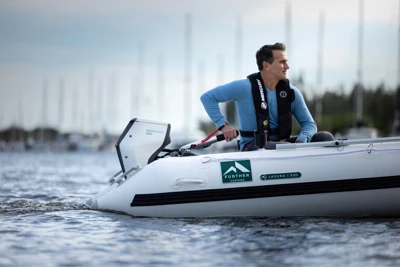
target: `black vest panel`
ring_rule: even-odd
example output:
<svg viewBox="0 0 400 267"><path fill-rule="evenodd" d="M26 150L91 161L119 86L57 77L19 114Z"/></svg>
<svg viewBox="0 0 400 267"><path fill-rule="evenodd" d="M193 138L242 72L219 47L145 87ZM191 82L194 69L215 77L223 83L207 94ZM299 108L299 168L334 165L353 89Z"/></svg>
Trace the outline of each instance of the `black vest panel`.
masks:
<svg viewBox="0 0 400 267"><path fill-rule="evenodd" d="M290 87L289 79L281 80L279 81L276 87L277 102L278 108L278 128L274 129L270 129L269 118L269 113L267 95L260 72L249 75L248 78L251 83L254 104L256 112L257 128L257 133L262 134L268 134L268 140L270 140L270 134L277 134L281 140L289 138L291 134L292 124L292 117L291 102L295 100L295 95L294 91ZM241 131L241 136L254 136L255 132Z"/></svg>

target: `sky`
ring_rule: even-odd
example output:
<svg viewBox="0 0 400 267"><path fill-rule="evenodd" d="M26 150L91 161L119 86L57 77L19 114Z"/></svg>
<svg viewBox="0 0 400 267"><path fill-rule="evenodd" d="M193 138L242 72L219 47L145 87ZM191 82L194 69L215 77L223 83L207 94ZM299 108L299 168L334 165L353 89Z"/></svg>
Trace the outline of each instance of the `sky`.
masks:
<svg viewBox="0 0 400 267"><path fill-rule="evenodd" d="M16 124L30 130L40 126L54 127L64 131L78 131L88 133L103 131L120 134L132 117L171 123L172 131L195 131L199 121L210 121L199 100L202 93L219 85L243 78L256 71L255 54L262 45L280 42L286 43L290 66L289 80L302 75L305 82L304 90L307 98L318 92L341 90L348 93L359 80L368 89L383 83L390 89L394 89L398 81L399 0L249 0L245 1L229 0L205 0L199 1L163 0L0 0L0 130ZM359 45L360 3L363 3L362 19L363 23L362 46Z"/></svg>

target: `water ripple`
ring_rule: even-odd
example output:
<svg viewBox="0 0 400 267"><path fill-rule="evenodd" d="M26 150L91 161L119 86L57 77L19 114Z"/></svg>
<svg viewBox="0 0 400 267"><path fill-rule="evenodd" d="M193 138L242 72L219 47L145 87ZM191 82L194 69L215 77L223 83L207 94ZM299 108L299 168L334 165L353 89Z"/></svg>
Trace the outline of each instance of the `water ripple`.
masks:
<svg viewBox="0 0 400 267"><path fill-rule="evenodd" d="M0 257L0 266L185 266L247 266L251 267L266 266L400 266L400 218L361 219L357 218L293 218L289 217L269 218L155 218L134 217L121 213L106 211L91 210L84 204L88 197L96 193L105 186L108 179L118 168L117 155L104 153L64 153L54 154L48 153L4 154L0 153L0 234L1 238Z"/></svg>
<svg viewBox="0 0 400 267"><path fill-rule="evenodd" d="M65 203L61 202L38 202L23 200L16 201L4 204L4 203L0 204L0 214L7 215L15 215L31 213L33 214L47 212L61 211L74 210L85 210L89 208L84 204Z"/></svg>

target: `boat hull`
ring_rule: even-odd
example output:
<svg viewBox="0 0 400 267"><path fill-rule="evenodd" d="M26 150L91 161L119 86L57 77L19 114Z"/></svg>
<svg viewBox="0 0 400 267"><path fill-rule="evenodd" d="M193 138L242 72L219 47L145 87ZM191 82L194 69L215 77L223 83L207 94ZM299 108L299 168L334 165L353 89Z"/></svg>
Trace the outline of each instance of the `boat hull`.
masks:
<svg viewBox="0 0 400 267"><path fill-rule="evenodd" d="M156 160L120 182L111 184L90 200L90 207L105 210L116 210L135 216L166 217L210 217L253 216L271 217L282 216L330 216L361 217L370 216L375 217L400 216L400 142L385 143L377 142L375 143L333 147L299 147L292 149L264 150L249 152L224 153L184 157L167 158Z"/></svg>

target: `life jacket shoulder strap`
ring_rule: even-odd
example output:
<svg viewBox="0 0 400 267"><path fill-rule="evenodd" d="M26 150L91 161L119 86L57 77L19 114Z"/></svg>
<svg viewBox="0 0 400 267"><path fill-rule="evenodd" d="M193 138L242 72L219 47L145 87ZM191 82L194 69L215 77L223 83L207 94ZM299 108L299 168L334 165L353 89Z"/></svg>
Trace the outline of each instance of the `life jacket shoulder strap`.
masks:
<svg viewBox="0 0 400 267"><path fill-rule="evenodd" d="M257 128L257 133L267 134L269 140L269 135L274 134L278 135L281 140L289 138L291 134L292 124L292 117L291 104L295 98L295 93L290 87L290 83L288 79L282 80L279 81L276 88L278 111L278 123L279 127L275 129L270 129L269 119L270 119L268 106L267 95L260 72L247 76L251 84L254 104L256 112ZM254 132L246 131L241 131L242 136L254 136Z"/></svg>
<svg viewBox="0 0 400 267"><path fill-rule="evenodd" d="M257 133L262 134L268 134L269 128L269 112L268 105L267 96L263 81L260 72L254 73L248 76L247 77L251 83L252 89L253 100L255 108L256 113L257 127Z"/></svg>
<svg viewBox="0 0 400 267"><path fill-rule="evenodd" d="M278 123L279 127L278 134L281 140L289 138L291 134L292 128L292 115L291 104L295 99L295 94L294 90L290 88L290 83L288 79L280 80L277 85L276 89L278 109Z"/></svg>

